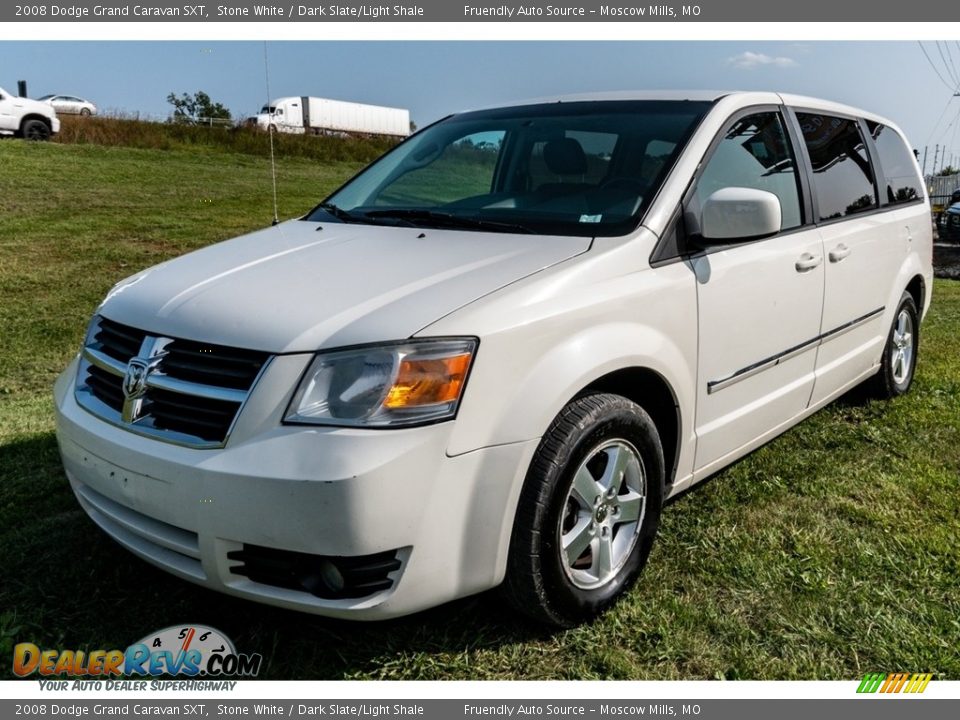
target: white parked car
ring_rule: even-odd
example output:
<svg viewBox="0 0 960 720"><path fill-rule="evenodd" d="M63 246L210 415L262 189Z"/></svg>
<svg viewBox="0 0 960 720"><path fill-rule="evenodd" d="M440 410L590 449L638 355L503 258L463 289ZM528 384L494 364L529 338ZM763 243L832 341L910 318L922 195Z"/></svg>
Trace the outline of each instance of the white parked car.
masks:
<svg viewBox="0 0 960 720"><path fill-rule="evenodd" d="M325 615L371 619L405 614L500 585L517 609L562 627L590 619L612 604L635 580L650 553L664 501L740 458L864 381L885 399L907 392L914 377L920 326L932 289L930 208L914 157L894 123L866 111L810 98L754 92L590 95L456 114L416 134L374 163L302 218L212 246L141 272L115 286L95 313L81 352L55 384L58 436L67 476L83 508L106 533L139 556L185 579L237 596Z"/></svg>
<svg viewBox="0 0 960 720"><path fill-rule="evenodd" d="M46 140L60 131L60 122L54 110L47 104L34 100L17 96L0 87L0 135L11 135L32 140Z"/></svg>
<svg viewBox="0 0 960 720"><path fill-rule="evenodd" d="M57 113L64 114L77 114L85 116L97 115L97 108L95 104L87 100L75 96L61 95L44 95L37 100L48 103L53 106Z"/></svg>

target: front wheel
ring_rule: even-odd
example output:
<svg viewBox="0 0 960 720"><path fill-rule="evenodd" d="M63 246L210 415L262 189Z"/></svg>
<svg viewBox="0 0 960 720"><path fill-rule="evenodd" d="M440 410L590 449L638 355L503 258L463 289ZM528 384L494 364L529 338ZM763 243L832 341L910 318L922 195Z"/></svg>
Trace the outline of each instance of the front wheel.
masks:
<svg viewBox="0 0 960 720"><path fill-rule="evenodd" d="M901 298L884 349L880 368L872 380L871 393L879 399L891 399L908 392L913 382L919 345L919 315L914 299L909 293L905 292Z"/></svg>
<svg viewBox="0 0 960 720"><path fill-rule="evenodd" d="M22 134L23 138L33 141L41 141L49 139L51 133L48 125L40 120L27 120L22 127Z"/></svg>
<svg viewBox="0 0 960 720"><path fill-rule="evenodd" d="M84 117L92 115L91 114L91 110L88 108L81 108L79 115L84 116Z"/></svg>
<svg viewBox="0 0 960 720"><path fill-rule="evenodd" d="M618 395L596 393L581 397L568 404L551 425L538 447L522 490L513 528L504 593L517 610L553 626L568 627L591 620L612 605L632 584L646 563L659 522L664 482L664 462L661 442L653 421L640 406Z"/></svg>

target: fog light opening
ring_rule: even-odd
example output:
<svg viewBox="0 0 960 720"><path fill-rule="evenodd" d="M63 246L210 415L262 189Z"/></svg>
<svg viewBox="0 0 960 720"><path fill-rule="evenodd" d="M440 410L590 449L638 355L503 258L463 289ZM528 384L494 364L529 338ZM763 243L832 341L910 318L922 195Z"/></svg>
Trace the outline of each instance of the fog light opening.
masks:
<svg viewBox="0 0 960 720"><path fill-rule="evenodd" d="M304 573L301 577L301 583L304 589L317 597L327 597L341 593L345 588L346 583L342 574L336 564L328 559L321 559L315 566L313 572Z"/></svg>

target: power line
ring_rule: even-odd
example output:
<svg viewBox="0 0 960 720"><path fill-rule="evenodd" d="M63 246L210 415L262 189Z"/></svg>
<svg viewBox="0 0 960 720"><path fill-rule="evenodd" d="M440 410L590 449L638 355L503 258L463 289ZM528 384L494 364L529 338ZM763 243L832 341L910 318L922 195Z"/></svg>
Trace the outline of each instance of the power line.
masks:
<svg viewBox="0 0 960 720"><path fill-rule="evenodd" d="M949 59L950 65L953 71L951 76L952 76L954 80L958 80L960 78L960 74L957 70L957 66L955 64L950 50L949 45L946 41L943 41L943 46L946 51L947 57ZM960 82L957 83L960 85ZM939 46L939 40L938 43Z"/></svg>
<svg viewBox="0 0 960 720"><path fill-rule="evenodd" d="M959 84L957 77L952 67L952 63L948 62L947 57L944 53L944 49L941 45L940 41L935 41L935 45L939 53L945 69L948 75L953 82L955 87ZM949 52L949 48L947 48L948 54Z"/></svg>
<svg viewBox="0 0 960 720"><path fill-rule="evenodd" d="M939 117L937 121L932 129L928 138L925 145L929 145L941 122L949 106L953 99L953 96L950 96L947 100Z"/></svg>
<svg viewBox="0 0 960 720"><path fill-rule="evenodd" d="M953 131L950 142L950 148L952 153L955 147L955 143L958 129L960 127L960 123L957 121L960 120L960 110L955 117L953 121ZM952 159L951 162L952 165Z"/></svg>
<svg viewBox="0 0 960 720"><path fill-rule="evenodd" d="M932 61L921 41L917 42L931 67L944 85L953 92L957 91L957 85L952 85L946 80Z"/></svg>
<svg viewBox="0 0 960 720"><path fill-rule="evenodd" d="M960 125L960 108L958 111L943 130L940 137L944 140L943 149L943 153L940 159L940 167L938 170L936 159L934 163L933 174L936 174L945 167L947 160L947 154L954 146L957 130ZM950 145L947 144L949 135ZM951 137L951 127L953 132Z"/></svg>

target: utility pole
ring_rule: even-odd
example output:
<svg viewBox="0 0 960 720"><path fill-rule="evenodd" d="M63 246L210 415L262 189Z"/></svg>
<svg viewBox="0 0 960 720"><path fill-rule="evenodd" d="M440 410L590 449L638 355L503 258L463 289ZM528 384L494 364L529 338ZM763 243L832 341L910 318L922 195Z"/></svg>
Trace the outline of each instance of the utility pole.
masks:
<svg viewBox="0 0 960 720"><path fill-rule="evenodd" d="M922 175L926 178L927 155L928 151L928 146L925 146L923 154L922 171Z"/></svg>
<svg viewBox="0 0 960 720"><path fill-rule="evenodd" d="M935 153L933 161L932 170L931 174L935 176L937 172L937 162L939 154L939 143L935 147Z"/></svg>

